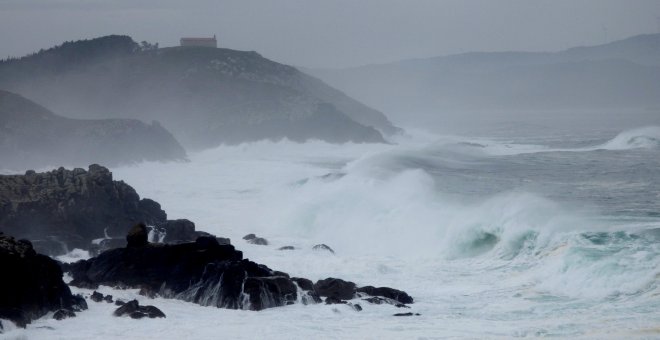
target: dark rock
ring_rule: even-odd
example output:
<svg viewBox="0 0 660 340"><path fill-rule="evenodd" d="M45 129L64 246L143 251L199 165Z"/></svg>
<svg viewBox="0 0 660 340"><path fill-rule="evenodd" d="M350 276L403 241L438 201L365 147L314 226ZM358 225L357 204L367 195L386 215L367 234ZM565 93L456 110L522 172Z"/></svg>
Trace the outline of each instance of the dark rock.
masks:
<svg viewBox="0 0 660 340"><path fill-rule="evenodd" d="M406 313L398 313L392 315L394 316L419 316L422 314L416 313L408 312Z"/></svg>
<svg viewBox="0 0 660 340"><path fill-rule="evenodd" d="M231 244L231 240L228 238L220 237L216 237L217 242L221 245L229 245Z"/></svg>
<svg viewBox="0 0 660 340"><path fill-rule="evenodd" d="M96 291L95 291L90 295L90 299L95 302L100 302L104 300L104 295Z"/></svg>
<svg viewBox="0 0 660 340"><path fill-rule="evenodd" d="M196 239L195 242L200 248L205 249L209 249L219 245L219 243L215 237L211 236L201 236Z"/></svg>
<svg viewBox="0 0 660 340"><path fill-rule="evenodd" d="M257 237L256 236L256 235L252 233L250 234L248 234L243 237L244 240L251 240Z"/></svg>
<svg viewBox="0 0 660 340"><path fill-rule="evenodd" d="M267 245L269 244L267 240L263 238L259 237L258 237L248 240L248 243L258 245Z"/></svg>
<svg viewBox="0 0 660 340"><path fill-rule="evenodd" d="M149 305L145 306L140 306L137 300L133 300L124 304L118 308L114 311L113 315L118 317L125 316L129 316L134 319L139 319L144 317L155 318L165 318L166 316L161 310L154 306Z"/></svg>
<svg viewBox="0 0 660 340"><path fill-rule="evenodd" d="M372 304L388 304L393 305L398 308L410 308L410 307L395 300L387 298L381 297L371 297L367 298L361 299L368 302Z"/></svg>
<svg viewBox="0 0 660 340"><path fill-rule="evenodd" d="M126 237L127 243L127 247L140 247L145 246L149 243L148 240L148 231L144 223L138 223L131 228L128 233Z"/></svg>
<svg viewBox="0 0 660 340"><path fill-rule="evenodd" d="M124 237L132 225L141 221L152 226L166 222L166 215L158 203L148 199L141 199L132 187L120 181L113 181L112 173L108 169L98 165L90 165L88 172L82 169L68 170L61 168L49 172L26 175L0 175L0 230L10 235L31 240L40 251L47 251L50 256L61 255L74 248L89 250L92 240L104 238L106 234L111 238Z"/></svg>
<svg viewBox="0 0 660 340"><path fill-rule="evenodd" d="M121 238L111 238L103 239L98 243L97 247L90 246L89 251L90 251L90 255L95 256L103 252L111 249L122 248L127 246L127 240L125 236Z"/></svg>
<svg viewBox="0 0 660 340"><path fill-rule="evenodd" d="M112 303L113 302L113 298L112 295L106 295L103 299L104 301L108 303Z"/></svg>
<svg viewBox="0 0 660 340"><path fill-rule="evenodd" d="M64 309L61 309L54 313L53 318L53 319L58 320L62 320L68 318L75 317L76 315L73 311Z"/></svg>
<svg viewBox="0 0 660 340"><path fill-rule="evenodd" d="M312 281L308 279L304 278L300 278L295 277L290 279L295 282L302 290L307 291L313 291L314 289L314 285Z"/></svg>
<svg viewBox="0 0 660 340"><path fill-rule="evenodd" d="M355 304L349 303L349 307L350 305L355 311L359 311L358 312L363 310L363 309L360 304Z"/></svg>
<svg viewBox="0 0 660 340"><path fill-rule="evenodd" d="M72 296L72 300L71 305L70 307L72 311L77 312L81 312L88 309L88 306L86 301L84 297L78 294Z"/></svg>
<svg viewBox="0 0 660 340"><path fill-rule="evenodd" d="M387 287L381 287L365 286L357 289L357 292L364 293L373 296L379 296L384 297L395 300L403 304L410 304L414 302L413 298L406 293L402 291Z"/></svg>
<svg viewBox="0 0 660 340"><path fill-rule="evenodd" d="M25 327L27 323L41 317L49 312L64 309L72 310L84 308L86 305L81 304L78 297L72 295L70 289L62 280L62 271L58 263L50 258L35 252L30 242L18 240L0 233L0 260L3 272L7 273L0 281L0 318L11 320L20 327Z"/></svg>
<svg viewBox="0 0 660 340"><path fill-rule="evenodd" d="M116 300L115 303L116 306L123 306L126 302L122 300Z"/></svg>
<svg viewBox="0 0 660 340"><path fill-rule="evenodd" d="M347 300L352 299L354 296L356 291L356 287L355 283L335 278L328 278L326 279L317 281L314 285L314 289L320 296L329 297L333 297L338 299Z"/></svg>
<svg viewBox="0 0 660 340"><path fill-rule="evenodd" d="M296 249L292 246L285 246L278 248L278 250L294 250Z"/></svg>
<svg viewBox="0 0 660 340"><path fill-rule="evenodd" d="M186 242L194 241L198 236L195 230L195 224L187 219L178 219L176 220L170 220L165 222L160 225L160 228L164 229L165 235L163 242L167 243Z"/></svg>
<svg viewBox="0 0 660 340"><path fill-rule="evenodd" d="M274 270L273 272L272 270L272 275L274 276L278 276L283 277L290 278L290 275L287 273L279 271Z"/></svg>
<svg viewBox="0 0 660 340"><path fill-rule="evenodd" d="M348 302L335 297L334 297L330 296L332 297L327 297L325 300L325 304L347 304Z"/></svg>
<svg viewBox="0 0 660 340"><path fill-rule="evenodd" d="M335 253L333 249L328 246L324 244L320 244L313 246L313 248L311 249L318 251L328 251L333 254Z"/></svg>

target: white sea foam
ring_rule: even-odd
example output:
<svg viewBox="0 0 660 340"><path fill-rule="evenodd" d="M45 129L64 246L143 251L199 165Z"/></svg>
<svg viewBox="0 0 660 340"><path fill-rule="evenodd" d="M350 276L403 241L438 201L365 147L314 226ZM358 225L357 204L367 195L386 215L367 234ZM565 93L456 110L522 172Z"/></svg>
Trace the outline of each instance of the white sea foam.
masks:
<svg viewBox="0 0 660 340"><path fill-rule="evenodd" d="M362 304L365 310L358 313L342 306L295 305L258 312L223 310L172 300L146 300L133 290L119 291L101 287L102 291L127 299L134 298L159 307L169 316L164 320L131 320L111 317L112 305L92 303L90 310L62 323L44 319L11 334L42 338L184 338L215 338L219 334L235 338L337 338L376 339L434 337L507 338L522 336L604 337L657 337L660 250L658 243L641 231L660 226L657 220L629 222L635 227L613 223L562 202L555 202L534 193L511 190L481 197L457 195L443 190L447 185L429 170L460 168L466 164L480 165L480 158L510 153L491 151L498 148L511 150L492 141L452 137L435 138L408 136L399 140L400 145L389 145L263 142L221 147L192 155L189 163L146 163L112 170L116 178L131 183L142 196L158 200L171 218L188 218L196 222L197 228L227 237L251 259L275 269L314 280L333 276L351 280L361 285L390 286L408 291L416 300L411 311L423 314L419 317L397 318L391 315L399 311L391 306ZM271 246L249 245L240 238L253 232L270 240ZM337 254L311 250L318 243L329 244ZM277 251L284 244L296 247L295 251ZM515 152L535 148L525 146Z"/></svg>

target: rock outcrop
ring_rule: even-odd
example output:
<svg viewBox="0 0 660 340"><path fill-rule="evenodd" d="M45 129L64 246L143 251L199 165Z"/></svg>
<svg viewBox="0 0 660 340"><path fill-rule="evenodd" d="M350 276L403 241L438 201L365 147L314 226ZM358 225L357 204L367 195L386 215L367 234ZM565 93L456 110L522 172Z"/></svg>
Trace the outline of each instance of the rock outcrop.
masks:
<svg viewBox="0 0 660 340"><path fill-rule="evenodd" d="M195 230L194 222L186 220L166 220L167 216L158 203L146 198L142 199L132 187L122 181L114 181L111 172L105 167L98 165L90 165L88 170L77 168L69 171L63 168L43 173L28 171L23 175L0 175L0 231L17 238L24 238L30 240L38 252L52 256L63 254L75 248L90 250L93 256L103 251L126 246L126 235L130 227L140 223L150 226L146 232L142 234L142 244L151 227L159 234L164 235L164 242L177 243L194 241L199 235L211 235ZM228 243L229 239L220 239Z"/></svg>
<svg viewBox="0 0 660 340"><path fill-rule="evenodd" d="M201 236L194 242L175 244L154 244L150 243L109 250L96 257L63 266L73 277L71 285L86 287L102 284L114 287L129 288L140 288L143 295L179 299L207 306L213 306L221 308L259 310L301 302L306 304L321 302L320 296L328 297L327 301L340 301L356 297L357 289L355 283L333 278L321 280L314 285L310 279L290 277L287 273L272 270L264 265L256 263L244 258L242 253L229 244L219 244L214 236Z"/></svg>
<svg viewBox="0 0 660 340"><path fill-rule="evenodd" d="M74 248L89 249L92 241L109 237L124 237L131 225L141 222L151 225L157 225L166 221L166 214L155 201L148 199L141 199L134 189L122 181L113 181L112 174L107 168L97 165L90 165L88 171L78 168L73 170L59 169L44 173L27 172L23 175L0 175L0 231L18 238L25 238L31 240L38 251L50 255L58 255Z"/></svg>
<svg viewBox="0 0 660 340"><path fill-rule="evenodd" d="M62 271L57 262L46 256L36 253L29 241L15 239L0 233L0 262L2 266L3 276L0 280L0 318L12 320L18 327L24 327L33 320L41 317L49 312L64 311L60 312L61 316L70 316L72 311L81 311L88 307L83 297L72 295L70 289L62 280Z"/></svg>
<svg viewBox="0 0 660 340"><path fill-rule="evenodd" d="M113 312L113 315L119 317L124 316L128 316L134 319L140 319L145 317L152 318L165 318L166 316L161 310L154 306L148 305L144 306L140 306L138 300L132 300L122 305Z"/></svg>

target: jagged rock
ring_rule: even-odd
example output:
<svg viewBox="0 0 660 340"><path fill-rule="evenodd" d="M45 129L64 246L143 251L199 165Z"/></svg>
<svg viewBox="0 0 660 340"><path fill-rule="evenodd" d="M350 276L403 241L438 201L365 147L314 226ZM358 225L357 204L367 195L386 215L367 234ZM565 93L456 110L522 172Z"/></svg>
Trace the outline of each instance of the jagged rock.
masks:
<svg viewBox="0 0 660 340"><path fill-rule="evenodd" d="M355 283L335 278L328 278L326 279L317 281L314 285L314 290L321 296L328 297L332 297L337 299L346 300L352 299L354 296L356 291L356 287Z"/></svg>
<svg viewBox="0 0 660 340"><path fill-rule="evenodd" d="M381 297L371 297L367 298L361 299L368 302L372 304L388 304L393 305L398 308L410 308L410 307L395 300L387 298Z"/></svg>
<svg viewBox="0 0 660 340"><path fill-rule="evenodd" d="M300 278L295 277L290 279L295 282L302 290L309 291L313 291L314 289L314 285L312 281L308 279L304 278Z"/></svg>
<svg viewBox="0 0 660 340"><path fill-rule="evenodd" d="M53 318L53 319L58 320L62 320L68 318L75 317L76 315L73 311L65 309L61 309L54 313Z"/></svg>
<svg viewBox="0 0 660 340"><path fill-rule="evenodd" d="M149 305L145 306L140 306L137 300L133 300L124 304L118 308L114 311L113 315L118 317L125 316L129 316L134 319L140 319L144 317L155 318L165 318L166 316L161 310L154 306Z"/></svg>
<svg viewBox="0 0 660 340"><path fill-rule="evenodd" d="M391 288L387 287L381 287L365 286L357 289L357 292L364 293L368 295L375 296L379 296L384 297L395 300L403 304L410 304L414 302L413 298L405 292Z"/></svg>
<svg viewBox="0 0 660 340"><path fill-rule="evenodd" d="M187 242L194 241L198 236L195 230L195 224L187 219L178 219L176 220L170 220L160 225L160 226L165 232L165 237L162 241L166 243Z"/></svg>
<svg viewBox="0 0 660 340"><path fill-rule="evenodd" d="M328 246L324 244L320 244L313 246L313 248L312 249L316 251L328 251L333 254L335 253L333 249Z"/></svg>
<svg viewBox="0 0 660 340"><path fill-rule="evenodd" d="M96 291L95 291L90 295L90 299L95 302L100 302L104 300L104 295Z"/></svg>
<svg viewBox="0 0 660 340"><path fill-rule="evenodd" d="M244 240L251 240L257 237L256 236L256 235L252 233L250 234L248 234L243 237Z"/></svg>
<svg viewBox="0 0 660 340"><path fill-rule="evenodd" d="M138 223L131 228L128 233L126 237L127 243L127 247L140 247L144 246L148 244L148 231L144 223Z"/></svg>
<svg viewBox="0 0 660 340"><path fill-rule="evenodd" d="M285 246L278 248L278 250L294 250L296 249L292 246Z"/></svg>
<svg viewBox="0 0 660 340"><path fill-rule="evenodd" d="M79 297L72 295L70 289L62 280L62 271L57 262L46 256L36 253L29 241L23 240L17 241L11 237L0 234L0 261L4 275L0 282L0 318L10 320L21 327L51 311L56 311L61 309L74 310L81 310L86 308L86 304L81 303Z"/></svg>
<svg viewBox="0 0 660 340"><path fill-rule="evenodd" d="M92 240L105 238L106 234L112 238L124 237L131 226L139 222L154 225L166 222L166 215L158 203L148 199L141 199L132 187L120 181L113 181L112 173L106 168L95 164L89 166L88 172L82 169L67 170L63 168L43 173L29 172L25 175L0 175L0 231L18 238L23 238L35 241L35 249L48 255L60 255L73 248L89 250Z"/></svg>

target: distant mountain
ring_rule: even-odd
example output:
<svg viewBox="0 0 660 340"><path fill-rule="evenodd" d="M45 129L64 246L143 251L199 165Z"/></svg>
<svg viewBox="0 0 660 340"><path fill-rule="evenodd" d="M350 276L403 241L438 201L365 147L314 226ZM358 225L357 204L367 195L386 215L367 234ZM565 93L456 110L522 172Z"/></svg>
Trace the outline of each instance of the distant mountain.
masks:
<svg viewBox="0 0 660 340"><path fill-rule="evenodd" d="M555 53L503 52L485 53L469 53L424 59L406 60L388 64L373 65L339 70L307 70L309 72L371 106L392 113L407 114L416 112L431 113L444 110L571 109L631 108L635 109L660 108L660 34L637 36L603 45L588 47L578 47Z"/></svg>
<svg viewBox="0 0 660 340"><path fill-rule="evenodd" d="M181 160L186 158L185 151L168 131L155 122L149 125L137 120L129 119L110 119L94 120L72 119L61 117L33 102L16 94L0 90L0 165L0 169L20 170L50 166L73 165L84 166L97 162L114 165L149 160Z"/></svg>
<svg viewBox="0 0 660 340"><path fill-rule="evenodd" d="M78 118L130 118L159 121L187 146L197 148L262 139L275 139L286 137L295 140L320 139L332 142L384 142L381 132L390 133L396 130L382 113L368 107L293 67L271 61L254 52L246 52L220 48L188 47L157 48L148 44L138 45L128 36L109 36L95 39L68 43L18 59L7 60L0 63L0 86L30 97L59 112L64 112Z"/></svg>

